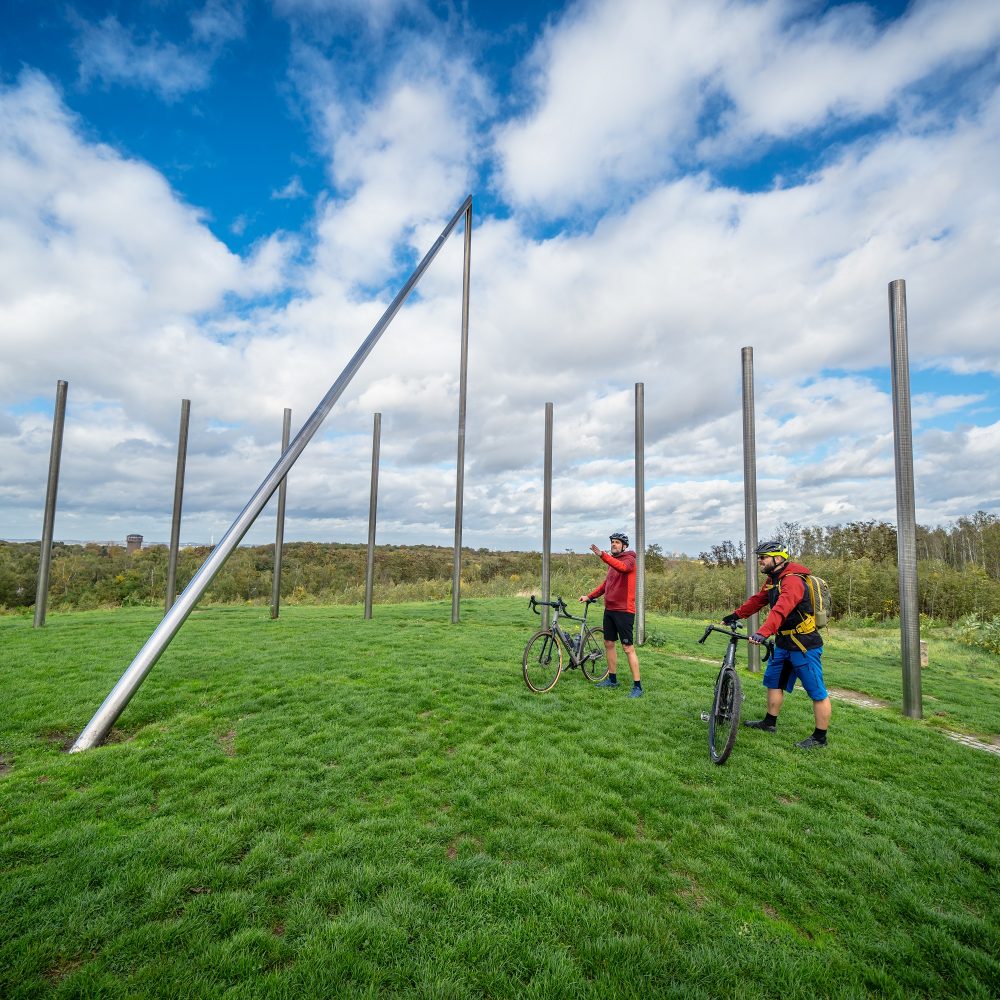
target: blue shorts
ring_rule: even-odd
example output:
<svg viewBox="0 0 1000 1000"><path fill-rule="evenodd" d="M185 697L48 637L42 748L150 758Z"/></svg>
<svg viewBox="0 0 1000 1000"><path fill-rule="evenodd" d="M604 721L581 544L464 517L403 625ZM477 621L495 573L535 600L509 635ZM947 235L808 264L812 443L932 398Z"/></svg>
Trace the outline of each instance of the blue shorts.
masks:
<svg viewBox="0 0 1000 1000"><path fill-rule="evenodd" d="M768 661L763 680L763 687L771 689L783 688L788 692L792 692L797 678L812 701L824 701L829 695L824 685L821 661L822 646L804 652L797 650L787 650L776 647L772 656Z"/></svg>

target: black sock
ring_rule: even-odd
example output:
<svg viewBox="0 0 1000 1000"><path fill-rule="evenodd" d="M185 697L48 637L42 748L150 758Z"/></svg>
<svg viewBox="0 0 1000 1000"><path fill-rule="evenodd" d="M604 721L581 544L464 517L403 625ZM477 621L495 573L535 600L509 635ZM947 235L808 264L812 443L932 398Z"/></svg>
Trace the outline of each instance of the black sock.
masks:
<svg viewBox="0 0 1000 1000"><path fill-rule="evenodd" d="M765 726L775 726L778 717L769 713L765 715L763 722Z"/></svg>
<svg viewBox="0 0 1000 1000"><path fill-rule="evenodd" d="M614 683L617 679L616 672L610 670L608 674L608 679Z"/></svg>
<svg viewBox="0 0 1000 1000"><path fill-rule="evenodd" d="M642 685L640 680L635 680L633 683L633 687L636 688L641 689Z"/></svg>
<svg viewBox="0 0 1000 1000"><path fill-rule="evenodd" d="M827 741L827 730L817 728L814 729L813 737L817 742L825 744Z"/></svg>

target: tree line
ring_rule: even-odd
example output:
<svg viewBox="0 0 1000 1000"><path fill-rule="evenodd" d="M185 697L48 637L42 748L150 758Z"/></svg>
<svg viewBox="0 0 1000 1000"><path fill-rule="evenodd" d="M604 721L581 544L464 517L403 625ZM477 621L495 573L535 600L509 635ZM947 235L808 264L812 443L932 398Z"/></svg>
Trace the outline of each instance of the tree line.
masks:
<svg viewBox="0 0 1000 1000"><path fill-rule="evenodd" d="M894 527L883 522L859 522L842 526L805 528L786 522L775 532L789 551L830 582L836 615L856 620L882 621L899 615ZM975 613L990 618L1000 615L1000 525L996 516L980 512L946 529L920 529L918 536L919 597L921 613L943 621L955 621ZM150 546L129 555L124 546L54 544L52 552L48 607L53 610L164 604L168 557L167 546ZM650 544L646 552L646 608L681 615L721 616L743 601L745 584L743 547L726 541L693 560L664 558L660 545ZM363 544L290 542L282 550L282 601L287 603L356 604L363 603L367 549ZM449 599L451 593L452 549L434 546L377 546L375 559L374 602ZM462 565L462 596L525 596L540 593L541 553L464 549ZM238 547L202 599L204 603L270 603L272 589L274 545ZM35 603L40 543L0 542L0 611L25 614ZM570 600L594 588L603 577L603 567L591 554L566 552L551 555L551 593ZM183 589L211 551L207 546L181 549L178 564L178 591Z"/></svg>
<svg viewBox="0 0 1000 1000"><path fill-rule="evenodd" d="M767 539L775 538L798 560L820 559L848 560L867 558L876 563L897 563L897 538L895 526L887 522L871 520L826 526L805 527L793 522L783 522ZM940 563L953 570L979 569L993 580L1000 580L1000 516L978 510L972 517L962 517L948 527L916 526L916 550L919 563ZM745 558L743 542L726 540L699 554L700 561L708 567L729 567L743 565Z"/></svg>

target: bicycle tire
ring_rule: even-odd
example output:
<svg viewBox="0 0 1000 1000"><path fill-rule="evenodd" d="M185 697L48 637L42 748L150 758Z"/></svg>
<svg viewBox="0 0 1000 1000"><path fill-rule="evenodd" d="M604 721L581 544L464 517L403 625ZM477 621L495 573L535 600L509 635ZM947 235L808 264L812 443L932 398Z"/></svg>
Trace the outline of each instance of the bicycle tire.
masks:
<svg viewBox="0 0 1000 1000"><path fill-rule="evenodd" d="M731 667L724 667L719 674L715 689L712 712L709 719L709 747L712 761L718 766L726 762L733 748L740 719L742 700L741 685L736 671Z"/></svg>
<svg viewBox="0 0 1000 1000"><path fill-rule="evenodd" d="M599 627L587 628L582 648L581 669L585 677L590 681L596 683L602 681L609 673L604 640L603 628Z"/></svg>
<svg viewBox="0 0 1000 1000"><path fill-rule="evenodd" d="M544 693L552 689L560 677L562 670L562 649L551 629L544 629L537 632L528 642L523 653L522 666L523 677L528 688L535 693Z"/></svg>

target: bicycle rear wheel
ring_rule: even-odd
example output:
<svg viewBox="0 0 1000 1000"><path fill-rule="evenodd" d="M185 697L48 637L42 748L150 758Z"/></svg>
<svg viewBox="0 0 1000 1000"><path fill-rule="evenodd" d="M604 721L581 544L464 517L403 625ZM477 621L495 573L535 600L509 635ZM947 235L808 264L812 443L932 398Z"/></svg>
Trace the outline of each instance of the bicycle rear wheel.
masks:
<svg viewBox="0 0 1000 1000"><path fill-rule="evenodd" d="M742 700L741 684L735 670L731 667L723 667L719 674L716 685L712 712L709 719L709 746L712 761L718 765L723 764L731 753L739 724Z"/></svg>
<svg viewBox="0 0 1000 1000"><path fill-rule="evenodd" d="M562 668L562 650L551 630L540 630L530 639L525 648L522 663L524 680L531 691L542 694L554 687L559 678Z"/></svg>
<svg viewBox="0 0 1000 1000"><path fill-rule="evenodd" d="M603 628L596 627L587 629L583 643L581 662L581 668L584 675L590 682L601 682L608 674L608 666L604 642Z"/></svg>

